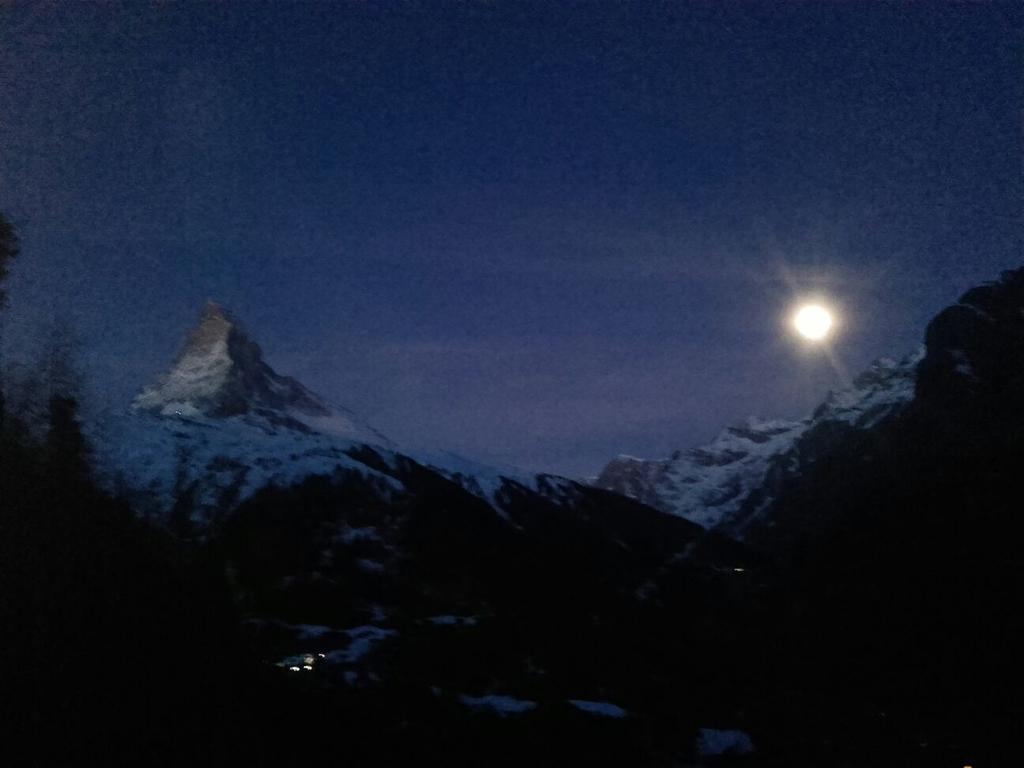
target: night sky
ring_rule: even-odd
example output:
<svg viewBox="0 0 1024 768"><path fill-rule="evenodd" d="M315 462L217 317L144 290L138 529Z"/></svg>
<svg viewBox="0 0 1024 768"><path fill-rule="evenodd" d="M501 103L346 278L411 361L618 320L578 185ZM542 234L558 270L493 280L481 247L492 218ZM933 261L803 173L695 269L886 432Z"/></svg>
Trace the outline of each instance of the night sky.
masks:
<svg viewBox="0 0 1024 768"><path fill-rule="evenodd" d="M457 3L154 5L17 4L0 9L0 207L20 230L24 251L14 266L4 338L10 355L26 362L56 316L76 329L91 402L120 407L167 366L207 297L217 298L240 316L276 368L351 409L400 443L445 447L475 458L576 475L591 475L617 453L653 456L700 443L746 415L803 416L842 378L826 354L797 345L782 323L797 294L827 294L842 310L842 329L833 346L839 368L855 373L877 356L904 354L920 342L927 319L967 288L1020 263L1022 61L1019 18L1008 4L665 4Z"/></svg>

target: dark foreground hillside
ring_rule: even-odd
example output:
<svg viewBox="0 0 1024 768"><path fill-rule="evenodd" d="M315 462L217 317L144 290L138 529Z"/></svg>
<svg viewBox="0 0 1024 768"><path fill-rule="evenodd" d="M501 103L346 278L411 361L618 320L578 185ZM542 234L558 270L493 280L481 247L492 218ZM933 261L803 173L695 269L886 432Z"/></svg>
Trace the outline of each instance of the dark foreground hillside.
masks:
<svg viewBox="0 0 1024 768"><path fill-rule="evenodd" d="M692 703L671 706L672 727L654 731L649 700L674 701L675 668L704 667L669 648L659 628L663 611L639 609L633 594L652 567L687 547L694 549L694 580L684 591L694 612L722 590L708 576L707 557L741 563L742 549L712 536L696 548L700 528L599 490L570 513L531 495L510 505L521 533L502 522L479 499L431 472L410 466L404 480L416 493L388 506L353 482L340 484L315 477L295 488L260 493L205 545L184 541L135 518L130 509L96 489L88 478L87 456L71 410L43 443L11 428L5 436L2 482L3 644L2 668L5 748L21 764L193 765L208 764L296 765L323 759L358 765L414 764L428 757L454 765L519 765L526 761L653 764L689 755L695 736ZM340 645L352 649L353 661L296 675L279 659ZM389 637L363 659L335 628L372 622ZM573 706L569 699L604 699L608 693L637 711L627 717L602 717ZM466 705L465 695L486 699L495 690L532 706L520 715ZM369 525L395 534L393 541L337 542L336 531ZM387 574L361 572L357 564L382 555L382 545L405 550ZM313 625L318 637L300 642L301 628ZM371 605L387 605L387 619L372 616ZM320 562L332 539L336 544L328 563ZM451 613L473 617L450 627Z"/></svg>
<svg viewBox="0 0 1024 768"><path fill-rule="evenodd" d="M914 402L897 416L869 430L823 436L812 468L780 490L767 518L745 547L609 493L594 491L570 509L532 493L509 506L510 525L454 483L411 463L398 469L408 493L387 501L357 483L312 478L290 489L268 489L246 502L204 543L183 540L135 519L131 510L93 488L70 404L55 403L49 440L33 440L7 418L0 469L0 684L7 764L218 765L524 765L976 766L1017 764L1022 756L1022 635L1015 615L1024 595L1024 569L1019 548L1020 438L1024 427L1024 270L971 292L930 324ZM698 748L703 729L748 733L753 752L716 755Z"/></svg>
<svg viewBox="0 0 1024 768"><path fill-rule="evenodd" d="M1022 753L1018 724L1024 720L1024 670L1018 650L1024 640L1015 608L1024 596L1024 558L1021 554L1021 436L1024 432L1024 270L1016 270L997 283L972 290L933 320L926 333L927 355L919 366L916 399L898 418L870 432L852 433L817 460L814 470L786 488L772 512L773 526L761 530L752 543L773 556L781 569L771 597L773 641L780 650L773 706L783 713L787 708L785 680L799 680L806 698L779 732L798 733L800 722L821 722L819 733L849 751L851 729L860 736L860 760L869 765L880 738L918 746L923 764L1012 764ZM832 761L832 748L819 759Z"/></svg>

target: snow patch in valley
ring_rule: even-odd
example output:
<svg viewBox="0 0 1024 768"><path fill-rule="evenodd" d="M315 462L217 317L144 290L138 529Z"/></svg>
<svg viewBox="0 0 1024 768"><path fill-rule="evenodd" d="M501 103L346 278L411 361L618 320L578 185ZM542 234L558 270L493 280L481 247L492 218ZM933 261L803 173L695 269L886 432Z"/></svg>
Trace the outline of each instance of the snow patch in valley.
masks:
<svg viewBox="0 0 1024 768"><path fill-rule="evenodd" d="M346 524L339 533L333 537L335 541L346 544L351 544L359 542L378 542L383 540L377 528L374 526L352 527Z"/></svg>
<svg viewBox="0 0 1024 768"><path fill-rule="evenodd" d="M317 639L327 634L338 631L330 627L321 625L299 624L291 626L297 633L297 638L303 640Z"/></svg>
<svg viewBox="0 0 1024 768"><path fill-rule="evenodd" d="M428 621L435 626L475 626L478 622L477 618L473 616L441 615L429 617Z"/></svg>
<svg viewBox="0 0 1024 768"><path fill-rule="evenodd" d="M342 631L350 637L350 644L345 648L327 652L324 656L326 662L334 664L354 664L369 654L377 643L387 638L399 634L394 630L381 628L373 625L367 625Z"/></svg>
<svg viewBox="0 0 1024 768"><path fill-rule="evenodd" d="M589 714L617 719L621 719L628 716L628 712L624 709L616 705L609 702L570 699L568 701L571 705L580 710Z"/></svg>
<svg viewBox="0 0 1024 768"><path fill-rule="evenodd" d="M459 702L468 707L480 710L489 710L501 716L524 713L537 708L537 703L529 700L518 699L508 696L496 694L489 694L481 697L475 697L467 695L459 695Z"/></svg>
<svg viewBox="0 0 1024 768"><path fill-rule="evenodd" d="M378 574L386 572L386 566L379 561L368 558L360 558L356 560L356 564L363 572Z"/></svg>
<svg viewBox="0 0 1024 768"><path fill-rule="evenodd" d="M728 754L744 755L752 753L754 749L752 741L749 735L743 731L731 729L722 730L707 728L702 728L699 733L697 744L697 751L703 756L716 756Z"/></svg>

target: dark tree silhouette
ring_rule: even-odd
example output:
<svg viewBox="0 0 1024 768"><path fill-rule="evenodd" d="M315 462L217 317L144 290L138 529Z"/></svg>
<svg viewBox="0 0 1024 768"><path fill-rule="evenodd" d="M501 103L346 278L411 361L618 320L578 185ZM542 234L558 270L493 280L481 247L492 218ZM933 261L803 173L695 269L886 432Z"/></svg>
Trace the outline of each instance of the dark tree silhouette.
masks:
<svg viewBox="0 0 1024 768"><path fill-rule="evenodd" d="M54 395L49 402L49 430L47 434L47 456L52 477L60 481L60 488L66 491L79 488L84 484L88 474L88 462L87 447L78 418L78 404L76 398Z"/></svg>
<svg viewBox="0 0 1024 768"><path fill-rule="evenodd" d="M19 245L17 236L13 226L6 218L0 211L0 311L6 306L7 295L5 289L6 280L9 273L9 264L19 252ZM4 420L5 406L2 382L0 382L0 432L4 427ZM2 355L2 315L0 315L0 355Z"/></svg>
<svg viewBox="0 0 1024 768"><path fill-rule="evenodd" d="M19 242L14 227L0 211L0 309L4 308L6 301L6 294L4 287L9 271L9 263L19 252Z"/></svg>
<svg viewBox="0 0 1024 768"><path fill-rule="evenodd" d="M79 417L81 377L75 364L75 351L77 344L72 327L65 321L58 319L51 334L45 361L45 368L49 392L48 403L48 428L46 440L47 458L52 477L61 478L61 485L72 492L82 487L88 474L89 462L87 444L82 431Z"/></svg>

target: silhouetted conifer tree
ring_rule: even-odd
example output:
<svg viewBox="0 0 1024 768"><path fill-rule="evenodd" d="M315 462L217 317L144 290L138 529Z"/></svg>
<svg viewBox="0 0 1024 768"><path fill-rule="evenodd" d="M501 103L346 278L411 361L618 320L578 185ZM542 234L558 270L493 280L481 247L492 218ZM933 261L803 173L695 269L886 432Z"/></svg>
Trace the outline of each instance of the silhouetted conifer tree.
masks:
<svg viewBox="0 0 1024 768"><path fill-rule="evenodd" d="M48 427L46 441L46 453L50 475L62 490L73 490L85 486L89 469L87 444L79 421L79 404L80 378L73 363L75 343L74 335L68 323L60 320L52 333L46 367L49 386L48 417Z"/></svg>
<svg viewBox="0 0 1024 768"><path fill-rule="evenodd" d="M13 226L1 212L0 214L0 352L2 352L2 311L6 305L7 294L4 287L9 271L9 264L18 253L19 249L18 239ZM4 422L5 406L2 381L0 384L0 431L4 430Z"/></svg>
<svg viewBox="0 0 1024 768"><path fill-rule="evenodd" d="M78 418L78 406L76 398L58 395L54 395L49 402L49 428L46 442L48 462L52 479L69 490L83 485L88 475L88 458L87 445Z"/></svg>

